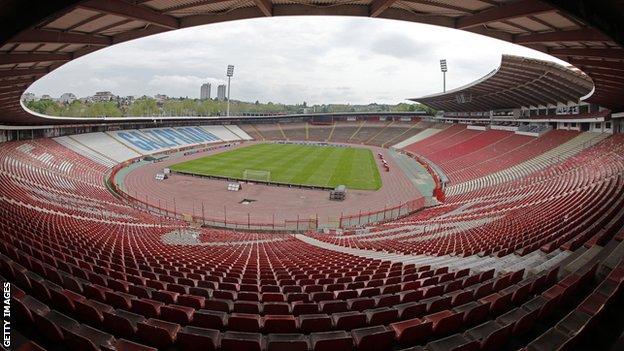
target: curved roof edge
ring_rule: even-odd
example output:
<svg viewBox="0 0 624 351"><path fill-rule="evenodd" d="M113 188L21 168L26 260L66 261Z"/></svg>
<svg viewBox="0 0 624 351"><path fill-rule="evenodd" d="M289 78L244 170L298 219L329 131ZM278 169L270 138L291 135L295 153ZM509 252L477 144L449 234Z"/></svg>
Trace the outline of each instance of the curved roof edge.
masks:
<svg viewBox="0 0 624 351"><path fill-rule="evenodd" d="M425 0L362 0L347 4L337 0L312 0L302 3L286 3L270 0L254 0L243 3L217 0L197 0L180 2L176 0L27 0L4 1L0 8L0 123L23 124L64 123L60 119L52 120L33 115L23 110L19 102L21 94L35 81L55 69L72 60L111 45L172 30L205 24L260 17L306 15L328 15L359 16L398 20L436 25L468 31L532 48L562 59L578 67L591 76L595 84L595 91L587 100L618 111L624 109L624 3L618 0L551 0L477 1L448 3Z"/></svg>
<svg viewBox="0 0 624 351"><path fill-rule="evenodd" d="M592 79L579 70L563 66L554 62L512 55L503 55L499 67L481 78L464 86L444 92L411 99L436 109L445 111L464 112L483 111L527 107L550 106L572 103L579 103L584 97L588 97L595 89Z"/></svg>

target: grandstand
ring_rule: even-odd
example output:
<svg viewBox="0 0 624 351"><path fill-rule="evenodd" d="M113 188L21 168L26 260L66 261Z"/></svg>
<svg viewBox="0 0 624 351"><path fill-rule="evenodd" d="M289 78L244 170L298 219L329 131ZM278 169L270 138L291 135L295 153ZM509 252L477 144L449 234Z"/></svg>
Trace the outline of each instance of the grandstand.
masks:
<svg viewBox="0 0 624 351"><path fill-rule="evenodd" d="M425 345L429 349L477 345L497 348L527 343L529 349L548 342L584 342L580 335L570 340L563 328L587 328L621 304L623 238L621 229L624 222L622 181L624 141L621 137L555 130L537 138L497 130L477 131L455 124L405 147L437 162L451 175L453 162L482 151L491 159L502 157L509 160L505 171L529 161L536 164L541 156L584 135L596 140L547 163L503 182L483 183L455 195L450 190L467 182L452 178L445 203L386 224L367 226L366 230L338 235L317 234L297 235L245 233L213 229L181 230L185 225L178 220L146 213L109 194L100 179L108 166L72 145L83 145L109 160L134 155L129 148L122 156L120 139L97 134L2 144L2 216L1 275L14 283L12 300L20 325L33 325L44 332L39 336L20 328L24 336L44 345L55 339L71 348L190 348L193 344L233 351L242 347L337 349L366 348L367 339L389 348ZM380 134L390 128L383 123L363 123ZM304 125L281 126L285 131L304 130ZM260 133L279 130L278 125L264 125ZM529 143L531 153L513 152ZM28 225L20 225L15 215L30 219ZM566 322L572 317L582 319L581 325ZM117 140L119 147L110 147L111 140ZM330 131L334 126L314 127ZM150 134L137 130L147 140Z"/></svg>
<svg viewBox="0 0 624 351"><path fill-rule="evenodd" d="M13 350L295 350L310 351L423 350L622 350L624 346L624 141L622 130L622 8L619 2L545 1L393 1L312 3L177 1L89 1L11 1L1 4L0 115L0 279L10 287L9 303L4 302L5 348ZM574 64L579 70L527 58L503 56L499 69L464 87L415 99L439 111L434 117L418 113L350 113L244 117L161 119L138 116L123 120L50 118L24 110L19 101L22 92L35 80L68 61L108 45L177 28L250 17L297 14L359 15L424 22L472 31L541 50ZM376 159L384 185L377 191L349 191L344 203L330 205L326 191L244 183L242 199L224 189L228 181L172 177L157 184L152 175L173 164L254 144L292 142L371 149ZM337 217L332 225L307 216L285 218L292 210L315 207ZM234 219L225 206L243 207L244 220ZM269 196L281 217L279 226L263 195ZM423 181L435 189L425 199ZM351 209L355 214L336 214Z"/></svg>
<svg viewBox="0 0 624 351"><path fill-rule="evenodd" d="M281 123L258 125L244 125L241 127L245 130L257 140L300 140L323 141L339 143L361 144L378 146L382 147L389 146L394 142L400 142L419 133L422 129L419 123L401 122L402 121L376 122L364 120L359 123L346 121L337 121L330 124L298 123Z"/></svg>

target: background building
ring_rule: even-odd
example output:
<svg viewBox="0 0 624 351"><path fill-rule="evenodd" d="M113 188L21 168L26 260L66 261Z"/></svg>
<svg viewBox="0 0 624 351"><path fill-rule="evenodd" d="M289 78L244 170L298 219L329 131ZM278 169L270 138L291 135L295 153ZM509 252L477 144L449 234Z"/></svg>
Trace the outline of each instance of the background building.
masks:
<svg viewBox="0 0 624 351"><path fill-rule="evenodd" d="M35 101L36 99L36 98L35 94L29 92L22 94L22 100L25 102Z"/></svg>
<svg viewBox="0 0 624 351"><path fill-rule="evenodd" d="M76 100L76 95L72 93L64 93L60 96L59 101L60 102L65 104L69 104Z"/></svg>
<svg viewBox="0 0 624 351"><path fill-rule="evenodd" d="M212 98L211 97L211 84L209 83L205 83L201 85L200 92L200 99L204 100Z"/></svg>
<svg viewBox="0 0 624 351"><path fill-rule="evenodd" d="M168 96L164 94L156 94L155 96L154 94L154 99L158 102L163 102L167 100L168 98Z"/></svg>
<svg viewBox="0 0 624 351"><path fill-rule="evenodd" d="M217 89L217 99L220 101L224 101L226 98L226 85L222 84L223 85L219 85Z"/></svg>
<svg viewBox="0 0 624 351"><path fill-rule="evenodd" d="M96 92L96 94L92 97L92 101L97 102L111 101L115 99L117 97L109 91L103 91L101 92Z"/></svg>

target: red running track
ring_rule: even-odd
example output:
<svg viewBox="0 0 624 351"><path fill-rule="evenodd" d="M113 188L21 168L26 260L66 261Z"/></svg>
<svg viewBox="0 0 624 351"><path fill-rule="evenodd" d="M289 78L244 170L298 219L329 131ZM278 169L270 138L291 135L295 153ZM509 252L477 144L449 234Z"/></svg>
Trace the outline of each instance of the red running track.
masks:
<svg viewBox="0 0 624 351"><path fill-rule="evenodd" d="M238 192L227 191L227 181L180 175L172 175L164 181L156 181L153 176L165 167L181 162L233 149L222 149L181 157L174 157L163 162L146 165L130 171L123 180L128 194L153 206L159 206L173 212L175 195L176 213L201 216L202 201L206 219L215 219L222 222L226 216L228 222L247 223L248 219L253 223L262 223L271 224L275 215L275 223L281 223L285 220L310 219L318 217L320 225L335 222L342 214L349 215L384 209L423 197L384 149L376 147L358 145L372 150L374 154L381 152L390 165L391 172L385 172L379 169L383 185L378 191L348 190L347 200L341 202L329 201L329 191L282 187L257 184L243 184L243 189ZM244 199L256 200L248 205L239 203ZM248 146L255 142L250 142L237 147Z"/></svg>

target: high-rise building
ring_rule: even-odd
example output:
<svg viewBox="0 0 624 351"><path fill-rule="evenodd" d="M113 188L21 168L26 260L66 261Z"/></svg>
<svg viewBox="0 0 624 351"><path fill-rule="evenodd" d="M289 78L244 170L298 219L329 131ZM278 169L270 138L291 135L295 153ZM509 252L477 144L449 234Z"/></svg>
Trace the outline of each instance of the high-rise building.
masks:
<svg viewBox="0 0 624 351"><path fill-rule="evenodd" d="M217 86L217 99L220 101L224 101L226 98L226 85L224 84Z"/></svg>
<svg viewBox="0 0 624 351"><path fill-rule="evenodd" d="M211 97L211 84L209 83L205 83L201 85L200 94L200 99L204 100L212 98Z"/></svg>

